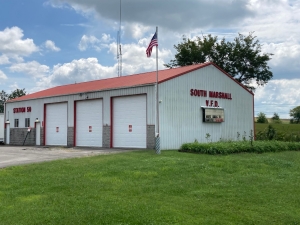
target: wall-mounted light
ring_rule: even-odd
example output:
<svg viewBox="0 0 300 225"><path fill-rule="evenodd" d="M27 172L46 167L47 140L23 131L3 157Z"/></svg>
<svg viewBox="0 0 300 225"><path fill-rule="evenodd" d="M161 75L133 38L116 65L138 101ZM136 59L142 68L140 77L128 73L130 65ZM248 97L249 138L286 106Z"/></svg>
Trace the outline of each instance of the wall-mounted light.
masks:
<svg viewBox="0 0 300 225"><path fill-rule="evenodd" d="M36 122L40 122L38 118L36 118L35 122L38 123Z"/></svg>

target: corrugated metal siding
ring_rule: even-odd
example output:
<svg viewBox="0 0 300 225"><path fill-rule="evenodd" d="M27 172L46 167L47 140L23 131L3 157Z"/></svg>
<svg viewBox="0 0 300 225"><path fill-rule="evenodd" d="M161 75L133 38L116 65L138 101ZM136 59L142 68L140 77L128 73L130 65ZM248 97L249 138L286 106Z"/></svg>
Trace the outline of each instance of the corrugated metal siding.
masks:
<svg viewBox="0 0 300 225"><path fill-rule="evenodd" d="M178 149L183 142L194 142L196 138L200 142L207 142L206 135L209 132L211 141L217 141L221 139L230 140L236 140L238 131L240 134L240 140L245 131L248 140L250 132L253 128L253 96L239 85L213 66L209 66L199 70L193 71L186 75L170 80L159 85L159 100L163 101L159 104L160 116L160 127L161 149ZM211 100L218 101L220 107L225 108L225 122L221 123L206 123L202 122L202 113L201 106L206 106L206 100ZM232 94L232 100L204 97L190 96L190 89L195 89L211 91L218 91Z"/></svg>
<svg viewBox="0 0 300 225"><path fill-rule="evenodd" d="M108 91L98 92L84 93L80 96L79 94L74 95L54 97L39 99L16 102L11 102L6 104L6 118L10 120L12 129L14 126L14 119L19 119L19 127L25 127L25 118L30 118L31 125L33 128L35 119L39 118L40 122L44 120L44 104L56 103L61 102L68 102L68 126L73 128L74 124L74 101L78 100L82 100L87 98L92 99L103 98L103 124L110 125L110 97L119 96L132 95L143 94L147 94L147 124L153 125L155 122L155 108L153 108L155 101L155 90L153 85L148 86L129 88L112 90ZM26 107L31 106L31 113L13 113L13 108Z"/></svg>
<svg viewBox="0 0 300 225"><path fill-rule="evenodd" d="M40 101L33 100L31 101L27 101L12 103L6 103L6 110L5 108L6 114L6 120L10 120L10 128L14 128L14 119L19 119L19 127L24 129L25 125L25 118L30 118L30 126L34 128L34 121L35 121L37 117L41 122L43 119L43 112L44 110L43 105L40 104ZM13 113L13 109L15 108L19 108L20 107L31 107L31 112L19 113Z"/></svg>

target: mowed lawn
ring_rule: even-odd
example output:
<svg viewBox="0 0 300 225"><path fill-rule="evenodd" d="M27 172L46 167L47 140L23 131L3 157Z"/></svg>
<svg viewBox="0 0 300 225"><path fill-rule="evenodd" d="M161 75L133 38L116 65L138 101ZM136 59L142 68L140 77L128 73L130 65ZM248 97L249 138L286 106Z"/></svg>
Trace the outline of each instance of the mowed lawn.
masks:
<svg viewBox="0 0 300 225"><path fill-rule="evenodd" d="M156 155L154 151L138 151L111 155L104 155L93 157L62 160L50 162L6 168L0 170L0 224L134 224L262 224L300 224L300 152L288 152L257 154L237 154L224 156L183 153L176 151L162 151L162 155Z"/></svg>

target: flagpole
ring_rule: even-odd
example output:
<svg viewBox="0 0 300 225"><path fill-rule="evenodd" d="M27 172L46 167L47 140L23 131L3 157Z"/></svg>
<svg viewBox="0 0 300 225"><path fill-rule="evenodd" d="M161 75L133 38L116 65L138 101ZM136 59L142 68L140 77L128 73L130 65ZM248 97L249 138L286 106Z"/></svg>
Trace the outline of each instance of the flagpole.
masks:
<svg viewBox="0 0 300 225"><path fill-rule="evenodd" d="M158 44L156 47L156 134L155 138L156 150L156 154L160 154L161 153L160 148L160 142L159 125L159 104L158 91L159 93L158 86ZM157 43L158 41L158 27L156 27Z"/></svg>

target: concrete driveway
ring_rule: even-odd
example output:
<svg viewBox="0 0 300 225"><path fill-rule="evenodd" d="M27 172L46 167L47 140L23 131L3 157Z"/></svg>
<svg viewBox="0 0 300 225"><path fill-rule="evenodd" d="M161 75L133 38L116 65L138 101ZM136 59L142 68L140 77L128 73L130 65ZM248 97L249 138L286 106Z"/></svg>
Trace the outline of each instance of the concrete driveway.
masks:
<svg viewBox="0 0 300 225"><path fill-rule="evenodd" d="M90 148L81 148L83 149L75 148L70 148L48 147L38 147L32 146L34 147L22 146L6 146L0 145L0 168L17 165L33 163L38 162L49 161L59 159L70 158L83 157L104 154L111 154L124 152L129 151L133 150L114 149Z"/></svg>

